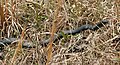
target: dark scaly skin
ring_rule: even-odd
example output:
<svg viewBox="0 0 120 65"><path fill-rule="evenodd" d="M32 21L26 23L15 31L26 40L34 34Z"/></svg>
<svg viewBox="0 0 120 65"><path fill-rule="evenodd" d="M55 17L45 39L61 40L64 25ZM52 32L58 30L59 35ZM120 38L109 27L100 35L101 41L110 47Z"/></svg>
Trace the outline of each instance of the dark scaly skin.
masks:
<svg viewBox="0 0 120 65"><path fill-rule="evenodd" d="M109 22L107 21L109 20L103 20L101 21L97 23L96 22L96 26L95 24L94 26L89 24L80 26L80 27L74 30L71 30L63 31L64 34L71 35L69 34L74 35L80 33L81 31L90 30L95 31L102 27ZM57 41L57 40L62 38L63 37L62 33L60 33L56 36L54 36L54 38L53 42ZM42 46L47 46L48 42L49 44L50 39L49 38L48 40L42 41L42 44L41 42Z"/></svg>
<svg viewBox="0 0 120 65"><path fill-rule="evenodd" d="M74 35L80 33L81 31L90 30L95 31L104 26L104 25L108 23L108 20L103 20L101 21L97 23L96 22L96 26L95 24L94 26L89 24L80 26L80 27L74 30L71 30L63 31L64 34L71 35L69 34ZM0 41L0 47L3 47L11 44L13 41L18 40L17 38L9 38L1 40ZM62 33L60 33L56 36L55 34L53 42L57 41L59 39L63 38ZM46 39L48 40L41 41L40 43L42 46L43 47L48 45L50 39ZM24 42L23 47L30 48L35 47L33 46L28 45L30 44L25 44Z"/></svg>
<svg viewBox="0 0 120 65"><path fill-rule="evenodd" d="M6 38L2 40L0 40L0 47L7 46L5 45L10 45L12 42L17 40L17 38Z"/></svg>

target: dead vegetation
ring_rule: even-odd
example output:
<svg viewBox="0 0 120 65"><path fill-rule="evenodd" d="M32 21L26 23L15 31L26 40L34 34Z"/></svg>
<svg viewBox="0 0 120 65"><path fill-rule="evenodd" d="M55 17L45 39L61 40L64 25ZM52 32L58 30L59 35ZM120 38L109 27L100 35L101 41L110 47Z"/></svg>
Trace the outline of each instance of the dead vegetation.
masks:
<svg viewBox="0 0 120 65"><path fill-rule="evenodd" d="M0 21L1 19L0 26L0 39L5 38L13 37L17 38L21 38L23 37L27 40L33 42L34 45L36 45L36 48L30 48L32 49L26 48L19 48L23 50L20 52L15 51L18 49L19 45L13 45L7 46L1 51L0 56L2 56L0 61L0 65L52 65L119 65L120 63L120 35L120 13L119 8L120 10L119 0L60 0L56 1L52 0L23 0L1 0L0 13ZM79 34L72 36L74 35L66 35L61 39L54 43L53 43L52 39L55 32L57 33L63 31L61 30L66 30L75 29L84 24L94 24L104 19L108 19L109 20L109 24L108 25L104 25L104 27L96 31L89 31L91 30L84 31ZM48 46L49 47L41 47L39 43L39 42L49 38L51 38L51 40ZM22 30L25 29L24 31L24 35L22 35ZM20 42L23 40L22 38Z"/></svg>

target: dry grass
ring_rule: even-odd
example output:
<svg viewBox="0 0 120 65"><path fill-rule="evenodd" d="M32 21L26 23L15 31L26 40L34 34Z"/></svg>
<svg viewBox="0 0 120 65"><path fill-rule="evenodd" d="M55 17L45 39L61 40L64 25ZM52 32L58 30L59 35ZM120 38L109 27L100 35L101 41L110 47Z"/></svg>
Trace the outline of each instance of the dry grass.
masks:
<svg viewBox="0 0 120 65"><path fill-rule="evenodd" d="M119 65L120 63L120 35L120 13L119 8L120 10L119 0L64 0L60 1L48 0L40 0L36 1L30 0L25 1L23 0L4 0L6 1L1 0L0 3L1 3L0 10L0 21L1 19L0 26L0 38L5 38L12 37L21 38L22 30L26 27L24 38L25 39L32 42L35 46L36 44L36 48L27 49L23 48L22 47L23 51L19 55L18 54L14 60L15 64L12 65L64 65ZM57 33L63 31L61 30L66 30L75 29L84 24L94 24L99 21L104 19L108 19L110 23L97 31L89 31L89 30L81 32L81 33L74 36L70 35L67 35L67 39L63 38L54 43L50 42L50 46L49 44L48 47L41 47L40 42L41 41L50 38L52 39L55 32ZM15 46L11 45L5 47L2 60L0 60L0 65L9 65L15 55L15 51L17 48L16 44ZM46 52L49 51L51 52Z"/></svg>

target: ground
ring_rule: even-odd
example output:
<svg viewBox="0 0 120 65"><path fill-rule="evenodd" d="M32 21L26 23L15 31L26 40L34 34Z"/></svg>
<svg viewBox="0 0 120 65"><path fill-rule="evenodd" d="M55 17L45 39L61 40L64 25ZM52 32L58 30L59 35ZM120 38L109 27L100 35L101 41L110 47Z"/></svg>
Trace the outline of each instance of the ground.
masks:
<svg viewBox="0 0 120 65"><path fill-rule="evenodd" d="M53 65L119 65L120 63L120 44L119 46L120 40L120 22L120 13L119 8L120 10L119 0L63 0L59 1L49 0L31 0L19 1L13 0L11 1L9 0L4 1L1 1L0 11L1 15L0 16L1 16L0 20L1 20L0 39L9 37L20 38L24 36L24 39L29 41L33 43L30 43L36 46L36 48L22 48L21 47L22 51L18 52L16 50L19 43L18 43L14 45L10 45L3 48L5 49L1 51L3 55L1 61L0 59L0 64L3 65L48 65L46 64ZM81 25L88 24L94 25L98 22L105 19L106 19L110 22L108 24L96 31L87 30L75 35L66 35L66 38L65 36L61 39L57 40L56 42L52 44L52 48L44 47L41 46L41 41L52 37L51 35L50 37L50 32L58 34L56 33L58 33L65 30L75 29L81 26ZM51 53L50 51L49 53L48 49L52 49ZM51 55L51 58L47 56ZM50 61L46 60L50 58ZM21 32L24 30L24 33ZM54 31L52 32L52 30L56 30ZM17 54L14 53L17 52ZM3 11L2 9L3 6ZM20 35L23 34L25 35Z"/></svg>

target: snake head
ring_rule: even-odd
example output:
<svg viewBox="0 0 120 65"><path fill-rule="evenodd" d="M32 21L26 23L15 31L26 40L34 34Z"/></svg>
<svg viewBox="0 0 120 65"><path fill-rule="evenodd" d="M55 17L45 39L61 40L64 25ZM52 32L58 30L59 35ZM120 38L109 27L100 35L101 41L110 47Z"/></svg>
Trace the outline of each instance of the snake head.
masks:
<svg viewBox="0 0 120 65"><path fill-rule="evenodd" d="M97 30L102 27L106 24L108 24L109 21L107 20L103 20L99 22L94 26L93 26L92 30L94 31Z"/></svg>
<svg viewBox="0 0 120 65"><path fill-rule="evenodd" d="M100 23L106 24L110 21L107 20L102 20Z"/></svg>

